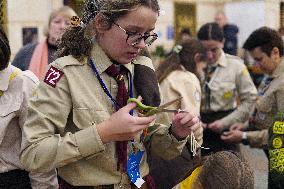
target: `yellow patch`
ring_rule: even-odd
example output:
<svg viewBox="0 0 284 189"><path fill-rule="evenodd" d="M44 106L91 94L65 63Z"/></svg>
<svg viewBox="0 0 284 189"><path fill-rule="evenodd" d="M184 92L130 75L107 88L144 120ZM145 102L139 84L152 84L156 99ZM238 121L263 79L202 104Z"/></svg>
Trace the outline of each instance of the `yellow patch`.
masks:
<svg viewBox="0 0 284 189"><path fill-rule="evenodd" d="M270 163L269 167L270 171L275 171L281 173L283 173L284 171L284 148L280 148L282 149L277 149L269 150L269 159Z"/></svg>
<svg viewBox="0 0 284 189"><path fill-rule="evenodd" d="M273 139L272 143L273 147L277 149L282 147L283 142L282 141L280 137L277 137Z"/></svg>
<svg viewBox="0 0 284 189"><path fill-rule="evenodd" d="M233 95L232 91L228 91L224 93L223 96L224 99L228 99L232 98Z"/></svg>
<svg viewBox="0 0 284 189"><path fill-rule="evenodd" d="M276 121L273 126L273 133L276 134L284 134L284 122L278 121Z"/></svg>
<svg viewBox="0 0 284 189"><path fill-rule="evenodd" d="M4 92L0 90L0 98L2 96Z"/></svg>
<svg viewBox="0 0 284 189"><path fill-rule="evenodd" d="M249 75L249 73L246 67L242 72L243 75L245 76Z"/></svg>

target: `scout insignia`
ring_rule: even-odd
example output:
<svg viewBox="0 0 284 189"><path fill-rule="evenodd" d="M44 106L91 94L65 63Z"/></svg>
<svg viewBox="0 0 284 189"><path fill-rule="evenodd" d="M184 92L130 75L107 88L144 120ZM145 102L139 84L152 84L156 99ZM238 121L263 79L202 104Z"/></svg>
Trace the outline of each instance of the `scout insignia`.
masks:
<svg viewBox="0 0 284 189"><path fill-rule="evenodd" d="M77 27L80 26L81 19L77 16L72 16L70 20L71 20L71 24L73 27Z"/></svg>
<svg viewBox="0 0 284 189"><path fill-rule="evenodd" d="M272 142L272 146L276 149L281 148L283 143L280 137L275 137L277 138L274 138Z"/></svg>
<svg viewBox="0 0 284 189"><path fill-rule="evenodd" d="M44 82L53 87L54 88L55 88L57 83L60 79L64 73L60 70L52 66L51 66L47 72L45 78L44 77Z"/></svg>
<svg viewBox="0 0 284 189"><path fill-rule="evenodd" d="M273 126L273 133L276 134L284 134L284 122L280 121L276 121Z"/></svg>
<svg viewBox="0 0 284 189"><path fill-rule="evenodd" d="M228 91L224 93L223 96L224 99L228 99L232 98L233 95L232 91Z"/></svg>

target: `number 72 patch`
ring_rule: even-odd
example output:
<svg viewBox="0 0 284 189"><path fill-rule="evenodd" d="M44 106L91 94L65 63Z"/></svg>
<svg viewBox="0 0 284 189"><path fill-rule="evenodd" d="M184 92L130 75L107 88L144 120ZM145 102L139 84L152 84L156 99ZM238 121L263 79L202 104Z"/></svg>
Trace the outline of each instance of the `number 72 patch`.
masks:
<svg viewBox="0 0 284 189"><path fill-rule="evenodd" d="M55 88L57 83L60 79L64 73L60 70L52 66L51 66L47 72L45 78L44 77L44 82L53 87L54 88Z"/></svg>

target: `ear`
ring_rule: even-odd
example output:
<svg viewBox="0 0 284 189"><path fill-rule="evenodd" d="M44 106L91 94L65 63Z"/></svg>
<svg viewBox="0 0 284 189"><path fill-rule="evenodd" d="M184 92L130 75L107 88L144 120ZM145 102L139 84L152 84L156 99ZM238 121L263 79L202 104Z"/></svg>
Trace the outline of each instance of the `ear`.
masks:
<svg viewBox="0 0 284 189"><path fill-rule="evenodd" d="M199 53L197 53L194 55L194 59L193 57L195 64L196 64L200 62L201 58Z"/></svg>
<svg viewBox="0 0 284 189"><path fill-rule="evenodd" d="M103 33L110 28L110 23L108 18L102 13L98 13L95 17L94 22L97 34L98 33Z"/></svg>
<svg viewBox="0 0 284 189"><path fill-rule="evenodd" d="M280 58L280 53L278 48L276 47L274 47L271 52L271 56L277 56L277 54Z"/></svg>

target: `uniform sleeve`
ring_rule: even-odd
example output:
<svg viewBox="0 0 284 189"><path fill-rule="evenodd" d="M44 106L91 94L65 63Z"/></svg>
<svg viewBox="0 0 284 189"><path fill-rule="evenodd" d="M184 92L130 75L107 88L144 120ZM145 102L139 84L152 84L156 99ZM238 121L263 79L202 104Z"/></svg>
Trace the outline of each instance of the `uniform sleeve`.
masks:
<svg viewBox="0 0 284 189"><path fill-rule="evenodd" d="M22 129L25 121L26 121L27 115L27 106L29 98L31 97L39 83L39 81L34 74L28 71L24 73L22 86L23 88L23 100L20 111L19 120L19 124ZM29 175L31 183L33 189L57 189L58 187L58 183L56 171L55 169L46 173L36 173L30 172ZM23 135L22 140L23 142L25 139Z"/></svg>
<svg viewBox="0 0 284 189"><path fill-rule="evenodd" d="M242 66L238 73L236 77L236 84L238 96L240 103L235 111L222 119L222 121L224 125L224 129L228 129L233 123L238 122L244 122L248 119L250 114L253 110L257 95L257 90L248 72L247 68L243 65Z"/></svg>
<svg viewBox="0 0 284 189"><path fill-rule="evenodd" d="M251 147L258 148L267 148L268 144L268 129L264 129L266 130L249 131L247 133L247 138L249 142L249 144Z"/></svg>
<svg viewBox="0 0 284 189"><path fill-rule="evenodd" d="M69 90L68 81L62 70L61 76L54 87L44 82L40 83L33 98L31 98L28 109L28 118L24 126L23 131L27 141L23 145L23 149L21 155L21 161L25 168L29 170L40 171L48 171L61 166L77 161L82 158L86 157L105 150L105 148L94 126L86 127L88 126L76 126L79 128L86 128L73 133L67 132L64 136L59 133L64 133L67 122L67 119L72 109L72 98Z"/></svg>
<svg viewBox="0 0 284 189"><path fill-rule="evenodd" d="M283 83L281 87L281 88L277 90L275 95L276 97L277 109L278 113L284 113L284 88Z"/></svg>

